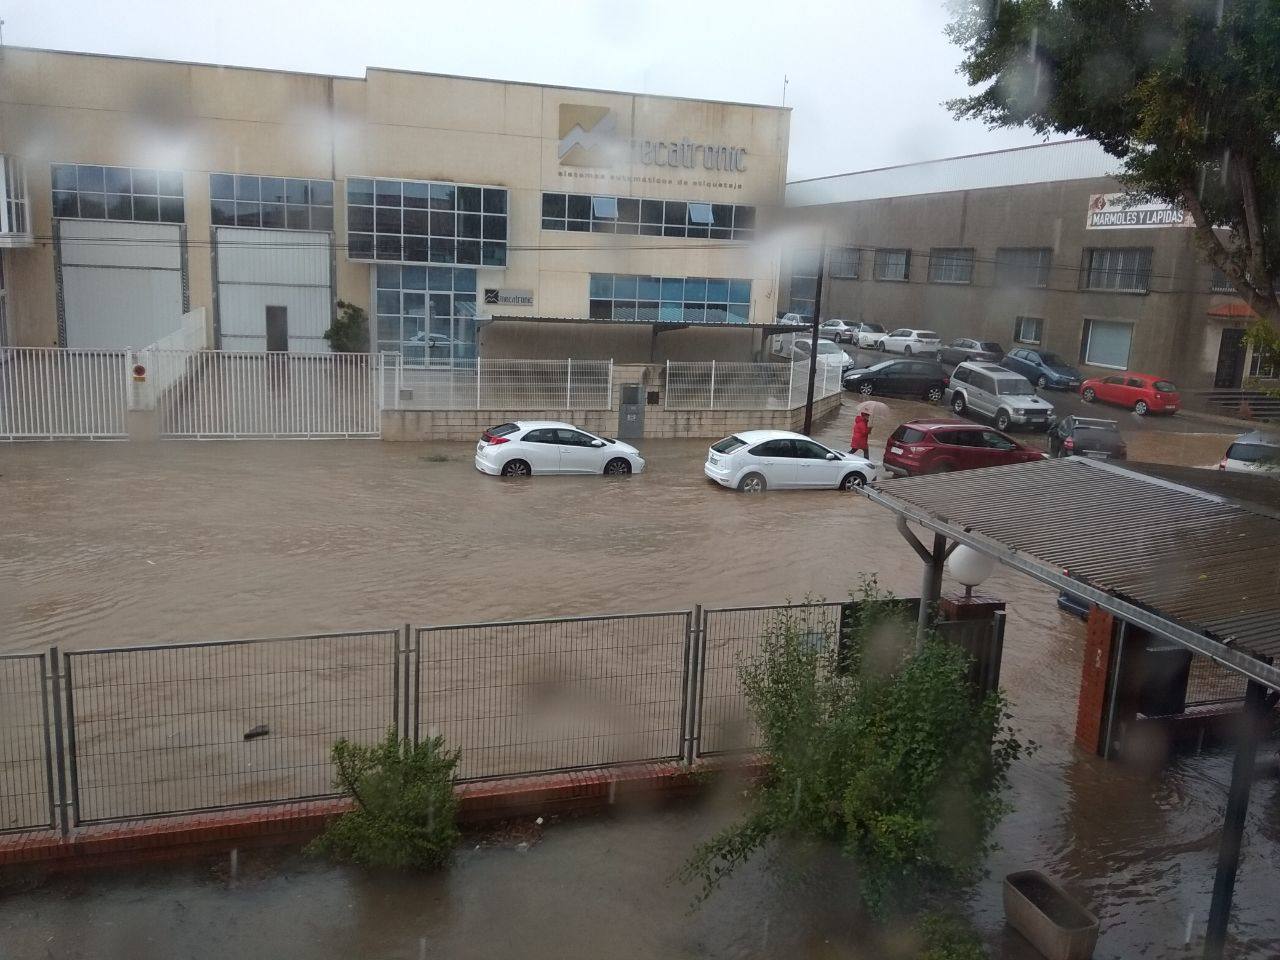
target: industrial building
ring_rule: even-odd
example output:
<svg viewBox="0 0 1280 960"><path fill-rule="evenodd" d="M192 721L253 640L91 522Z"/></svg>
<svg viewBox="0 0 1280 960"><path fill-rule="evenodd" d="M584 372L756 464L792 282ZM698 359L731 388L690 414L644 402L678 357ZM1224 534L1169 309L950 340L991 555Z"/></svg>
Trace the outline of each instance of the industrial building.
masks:
<svg viewBox="0 0 1280 960"><path fill-rule="evenodd" d="M1276 358L1256 355L1241 340L1253 313L1199 253L1188 214L1162 203L1133 202L1116 178L1121 163L1088 140L1075 140L793 182L787 185L787 219L805 227L803 246L791 252L784 267L781 309L812 316L821 244L826 243L821 317L936 330L945 338L973 337L1053 351L1089 375L1108 376L1125 369L1167 376L1187 390L1233 389L1250 379L1280 377Z"/></svg>
<svg viewBox="0 0 1280 960"><path fill-rule="evenodd" d="M485 356L589 356L653 360L658 331L670 331L656 357L697 354L724 329L774 320L779 256L759 240L760 225L783 200L790 112L783 108L557 87L369 68L363 77L344 77L5 47L0 64L0 343L16 346L113 347L145 345L170 332L184 311L207 307L220 349L320 351L339 300L368 310L373 350L399 353L406 363L431 365Z"/></svg>

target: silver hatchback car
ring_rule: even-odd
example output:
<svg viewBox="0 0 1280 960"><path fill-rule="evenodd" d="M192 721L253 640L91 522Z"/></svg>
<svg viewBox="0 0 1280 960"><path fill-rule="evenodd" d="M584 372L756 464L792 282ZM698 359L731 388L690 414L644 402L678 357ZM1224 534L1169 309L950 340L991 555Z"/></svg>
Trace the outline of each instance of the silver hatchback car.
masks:
<svg viewBox="0 0 1280 960"><path fill-rule="evenodd" d="M1039 396L1034 386L1024 377L997 365L985 362L967 361L958 365L951 376L944 399L957 415L975 414L991 419L999 430L1008 430L1016 424L1045 430L1054 417L1054 406Z"/></svg>

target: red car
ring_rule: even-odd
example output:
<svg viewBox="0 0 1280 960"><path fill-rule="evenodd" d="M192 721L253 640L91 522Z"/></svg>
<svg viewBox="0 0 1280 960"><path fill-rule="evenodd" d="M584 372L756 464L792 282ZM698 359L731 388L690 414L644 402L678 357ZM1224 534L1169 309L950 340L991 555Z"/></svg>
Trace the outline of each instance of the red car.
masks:
<svg viewBox="0 0 1280 960"><path fill-rule="evenodd" d="M949 419L907 421L893 433L886 444L883 461L884 467L896 476L916 475L1036 461L1048 458L1045 453L1019 443L1000 431L963 420Z"/></svg>
<svg viewBox="0 0 1280 960"><path fill-rule="evenodd" d="M1107 377L1086 379L1081 385L1080 391L1082 399L1086 402L1100 401L1131 409L1140 416L1150 413L1176 413L1180 405L1180 397L1176 387L1171 381L1157 376L1142 374L1126 373Z"/></svg>

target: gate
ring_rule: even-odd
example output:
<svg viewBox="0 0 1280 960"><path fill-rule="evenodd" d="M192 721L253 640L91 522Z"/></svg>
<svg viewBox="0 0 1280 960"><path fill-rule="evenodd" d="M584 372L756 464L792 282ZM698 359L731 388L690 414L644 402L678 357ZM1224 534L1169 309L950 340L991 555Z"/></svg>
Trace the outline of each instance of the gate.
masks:
<svg viewBox="0 0 1280 960"><path fill-rule="evenodd" d="M127 437L127 385L128 355L122 350L39 348L5 348L0 359L0 440L123 439Z"/></svg>
<svg viewBox="0 0 1280 960"><path fill-rule="evenodd" d="M0 815L0 833L38 829L52 829L55 824L54 768L48 704L45 692L48 679L45 657L41 654L0 656Z"/></svg>

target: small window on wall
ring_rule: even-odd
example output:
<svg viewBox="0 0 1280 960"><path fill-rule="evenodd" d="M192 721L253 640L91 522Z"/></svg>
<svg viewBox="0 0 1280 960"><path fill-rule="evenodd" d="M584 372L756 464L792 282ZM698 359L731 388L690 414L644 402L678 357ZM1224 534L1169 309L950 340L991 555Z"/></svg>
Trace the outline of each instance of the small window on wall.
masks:
<svg viewBox="0 0 1280 960"><path fill-rule="evenodd" d="M1086 319L1082 338L1081 361L1086 364L1117 369L1127 369L1130 355L1133 325L1129 323Z"/></svg>
<svg viewBox="0 0 1280 960"><path fill-rule="evenodd" d="M1221 270L1214 266L1212 270L1211 291L1218 293L1236 293L1236 289L1233 283L1227 275Z"/></svg>
<svg viewBox="0 0 1280 960"><path fill-rule="evenodd" d="M909 277L910 250L906 249L876 249L875 254L875 279L883 281L907 281Z"/></svg>
<svg viewBox="0 0 1280 960"><path fill-rule="evenodd" d="M1016 342L1037 345L1042 342L1044 321L1040 318L1020 316L1016 318L1013 338Z"/></svg>
<svg viewBox="0 0 1280 960"><path fill-rule="evenodd" d="M860 251L857 247L837 247L832 249L829 258L829 268L831 277L845 279L859 279Z"/></svg>
<svg viewBox="0 0 1280 960"><path fill-rule="evenodd" d="M1152 248L1089 248L1084 250L1081 279L1084 289L1132 293L1144 293L1148 291L1152 268Z"/></svg>
<svg viewBox="0 0 1280 960"><path fill-rule="evenodd" d="M972 282L973 263L973 248L934 248L930 251L929 272L929 282L936 283L968 284Z"/></svg>

